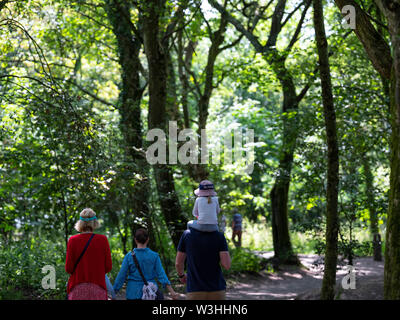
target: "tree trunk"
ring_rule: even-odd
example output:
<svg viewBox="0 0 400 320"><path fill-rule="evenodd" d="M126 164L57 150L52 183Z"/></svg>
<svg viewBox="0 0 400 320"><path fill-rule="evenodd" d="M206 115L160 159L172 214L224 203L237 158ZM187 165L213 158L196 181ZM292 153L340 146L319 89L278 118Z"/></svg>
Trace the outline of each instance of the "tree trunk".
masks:
<svg viewBox="0 0 400 320"><path fill-rule="evenodd" d="M356 8L356 28L355 32L362 43L372 63L383 79L390 80L390 94L391 138L390 142L391 146L391 150L390 167L391 165L389 204L388 217L386 231L385 268L384 277L384 295L385 299L400 299L400 190L400 77L400 5L398 0L391 0L387 1L375 0L380 10L385 16L388 23L393 55L392 58L390 47L383 37L376 31L365 12L352 0L334 0L340 10L345 5L350 4Z"/></svg>
<svg viewBox="0 0 400 320"><path fill-rule="evenodd" d="M338 232L339 228L338 209L338 189L339 177L338 173L339 167L339 162L336 127L336 120L331 81L328 51L328 46L326 38L323 16L323 9L322 0L313 0L314 16L314 24L316 40L319 58L319 64L324 112L328 153L327 190L326 196L327 206L326 246L324 275L321 293L321 298L325 300L334 300L336 280L337 252Z"/></svg>
<svg viewBox="0 0 400 320"><path fill-rule="evenodd" d="M400 82L400 77L398 71L400 71L400 45L397 40L397 48L394 53L397 57L397 72L393 72L391 83L390 102L391 100L391 122L392 126L391 141L391 164L390 183L389 206L386 230L385 263L384 278L384 295L385 299L400 299L400 98L400 92L399 88Z"/></svg>
<svg viewBox="0 0 400 320"><path fill-rule="evenodd" d="M192 63L192 58L195 48L197 44L190 40L185 48L183 42L183 30L178 31L178 48L177 52L178 56L178 72L180 80L181 88L181 93L180 91L181 99L181 103L183 112L184 120L184 128L190 128L190 120L188 100L189 91L190 87L186 71L185 70L185 64L188 69Z"/></svg>
<svg viewBox="0 0 400 320"><path fill-rule="evenodd" d="M356 14L356 22L355 24L356 28L354 31L362 44L375 69L385 78L390 78L390 72L392 60L390 54L390 47L380 33L376 30L371 22L369 17L354 0L334 0L340 11L346 5L350 5L355 8Z"/></svg>
<svg viewBox="0 0 400 320"><path fill-rule="evenodd" d="M183 126L182 118L179 111L178 104L178 94L177 90L176 77L175 73L173 60L170 51L166 52L167 64L167 93L166 112L168 121L176 121L178 128L182 128Z"/></svg>
<svg viewBox="0 0 400 320"><path fill-rule="evenodd" d="M286 0L279 0L275 8L271 21L271 27L267 44L263 45L253 33L255 26L250 29L246 27L215 0L208 0L209 3L223 15L225 19L229 22L242 34L247 38L257 52L262 54L267 63L271 66L281 85L283 93L283 98L282 113L296 112L300 101L304 96L308 89L298 96L296 94L296 90L292 76L285 66L285 61L287 56L293 45L296 41L308 9L311 3L306 0L303 11L295 32L286 50L281 52L276 49L276 44L279 34L282 30L282 22L285 10ZM283 115L283 138L277 177L270 193L271 200L272 222L272 228L275 256L279 263L298 264L299 260L293 252L289 234L288 211L288 196L290 184L290 179L296 140L298 136L297 123L296 116L288 116Z"/></svg>
<svg viewBox="0 0 400 320"><path fill-rule="evenodd" d="M200 147L201 145L201 130L206 129L210 99L214 88L214 77L215 63L218 56L222 51L221 46L223 44L228 21L221 16L218 30L214 32L210 29L208 29L211 43L208 53L206 66L203 74L205 79L203 84L201 85L196 84L197 88L196 88L200 96L197 102L198 110L198 125L197 134ZM199 182L202 180L207 179L209 175L206 164L198 163L200 164L189 164L188 172L192 179ZM181 69L181 79L183 88L187 88L187 78L183 70L183 64L186 64L186 68L190 68L187 62L191 62L191 57L187 56L187 54L192 54L193 46L192 42L190 42L185 52L185 56L183 56L184 51L181 43L179 52L180 50L181 57L179 58ZM189 118L184 122L187 126L189 123ZM186 96L182 101L187 103L187 98ZM185 108L187 113L187 105L183 107ZM203 150L199 149L199 155Z"/></svg>
<svg viewBox="0 0 400 320"><path fill-rule="evenodd" d="M275 257L280 264L299 264L299 260L293 252L289 232L288 209L288 201L292 167L296 140L298 135L297 122L297 115L287 115L292 112L296 113L298 108L298 103L294 83L292 77L286 68L284 58L279 56L278 52L274 51L275 55L268 55L265 59L269 62L280 82L283 92L282 118L283 122L283 134L279 165L274 185L270 193L272 221L272 231Z"/></svg>
<svg viewBox="0 0 400 320"><path fill-rule="evenodd" d="M165 12L165 1L160 1L152 0L142 4L144 26L144 41L145 51L148 63L149 75L149 100L148 123L149 130L155 128L159 128L166 132L166 124L167 120L166 115L168 67L168 58L166 52L168 49L167 42L160 29L160 19L165 17L161 15ZM181 235L186 228L186 219L183 215L178 196L175 190L173 176L170 167L165 164L156 164L153 167L161 209L168 227L174 245L177 246Z"/></svg>
<svg viewBox="0 0 400 320"><path fill-rule="evenodd" d="M290 239L288 223L288 214L287 205L288 197L289 183L280 178L275 181L275 184L270 193L271 200L272 220L272 229L274 252L274 258L277 259L278 264L299 264L297 257L293 253Z"/></svg>
<svg viewBox="0 0 400 320"><path fill-rule="evenodd" d="M371 171L369 160L365 154L361 156L362 158L365 180L367 206L369 213L370 229L374 252L374 261L382 261L381 242L381 237L379 233L378 220L377 214L375 208L375 202L373 180L373 175Z"/></svg>
<svg viewBox="0 0 400 320"><path fill-rule="evenodd" d="M151 236L149 245L152 245L154 238L150 216L148 198L150 187L148 179L149 169L147 162L144 156L143 145L143 132L141 120L141 110L140 106L144 89L140 85L140 63L139 54L141 46L141 41L131 33L131 26L129 6L125 3L119 0L106 0L106 9L112 28L117 40L118 48L119 61L121 68L122 87L119 98L118 110L121 117L120 126L124 139L124 146L126 157L129 176L133 177L135 173L138 176L132 184L130 177L128 183L130 192L128 198L132 199L129 210L134 217L143 218ZM136 229L142 226L132 222L131 227L133 237ZM134 238L131 246L135 246Z"/></svg>
<svg viewBox="0 0 400 320"><path fill-rule="evenodd" d="M391 0L387 1L377 0L376 2L388 22L388 27L391 40L393 64L392 62L390 81L390 96L391 138L390 142L391 146L391 164L390 183L389 206L386 233L385 268L384 273L384 295L385 299L400 299L400 36L400 2L397 0Z"/></svg>

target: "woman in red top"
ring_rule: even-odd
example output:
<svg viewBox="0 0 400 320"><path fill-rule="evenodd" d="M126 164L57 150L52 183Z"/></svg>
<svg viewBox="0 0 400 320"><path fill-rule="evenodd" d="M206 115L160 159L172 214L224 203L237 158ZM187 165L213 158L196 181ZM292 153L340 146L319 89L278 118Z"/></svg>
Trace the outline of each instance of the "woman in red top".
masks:
<svg viewBox="0 0 400 320"><path fill-rule="evenodd" d="M75 228L80 234L70 237L68 242L65 268L66 272L70 274L67 290L69 300L107 300L107 290L105 280L105 275L112 270L112 266L111 253L107 237L99 234L95 234L88 246L84 254L74 270L74 267L78 258L81 254L85 246L92 235L94 230L100 226L95 213L92 209L86 208L80 214L80 220L76 223Z"/></svg>

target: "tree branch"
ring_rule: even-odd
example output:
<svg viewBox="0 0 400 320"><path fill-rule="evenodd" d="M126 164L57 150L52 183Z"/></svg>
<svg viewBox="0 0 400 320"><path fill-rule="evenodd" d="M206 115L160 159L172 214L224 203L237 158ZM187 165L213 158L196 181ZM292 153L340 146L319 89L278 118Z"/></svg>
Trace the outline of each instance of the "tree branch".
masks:
<svg viewBox="0 0 400 320"><path fill-rule="evenodd" d="M356 28L354 31L357 36L363 45L366 52L374 67L384 79L390 79L392 64L392 58L390 48L388 44L382 36L377 31L371 23L367 15L354 0L334 0L337 6L342 12L342 8L346 5L352 5L356 10Z"/></svg>
<svg viewBox="0 0 400 320"><path fill-rule="evenodd" d="M306 3L300 19L293 36L290 42L286 48L285 51L288 52L292 49L293 45L297 42L299 34L300 34L302 26L304 22L306 14L311 4L311 2L310 0L306 0Z"/></svg>
<svg viewBox="0 0 400 320"><path fill-rule="evenodd" d="M302 2L296 7L295 8L295 9L287 15L285 19L282 23L282 27L288 22L295 12L297 12L300 7L305 3L303 2Z"/></svg>
<svg viewBox="0 0 400 320"><path fill-rule="evenodd" d="M71 79L55 78L58 80L65 80L69 83L73 85L81 91L83 92L95 100L105 105L112 106L115 108L115 105L101 98L95 94L89 91L75 81Z"/></svg>
<svg viewBox="0 0 400 320"><path fill-rule="evenodd" d="M0 11L4 8L9 1L10 0L4 0L0 1Z"/></svg>
<svg viewBox="0 0 400 320"><path fill-rule="evenodd" d="M276 46L277 38L283 26L282 21L286 4L286 0L279 0L278 3L275 8L272 18L270 31L269 38L268 38L266 46L271 48Z"/></svg>
<svg viewBox="0 0 400 320"><path fill-rule="evenodd" d="M209 4L219 11L222 16L229 22L241 33L249 40L256 50L257 52L261 52L265 51L263 45L259 42L257 37L244 27L238 20L228 13L228 11L223 7L215 0L208 0Z"/></svg>
<svg viewBox="0 0 400 320"><path fill-rule="evenodd" d="M315 80L319 71L319 66L318 66L314 68L313 72L314 76L310 77L308 82L297 96L297 101L300 102L304 97L307 93L312 84ZM352 32L353 31L349 31L343 36L343 40L347 38ZM336 50L331 50L329 53L328 57L332 56L335 51Z"/></svg>

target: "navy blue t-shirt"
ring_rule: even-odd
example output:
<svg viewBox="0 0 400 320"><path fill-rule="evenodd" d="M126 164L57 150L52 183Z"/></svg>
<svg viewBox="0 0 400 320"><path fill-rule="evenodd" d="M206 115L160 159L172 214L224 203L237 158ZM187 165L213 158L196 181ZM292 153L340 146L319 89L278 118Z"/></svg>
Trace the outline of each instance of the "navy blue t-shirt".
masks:
<svg viewBox="0 0 400 320"><path fill-rule="evenodd" d="M187 292L208 291L206 292L226 290L226 283L221 270L219 253L222 251L228 251L228 248L226 240L223 234L217 231L213 232L201 232L189 227L183 234L178 245L178 251L186 253L187 265Z"/></svg>

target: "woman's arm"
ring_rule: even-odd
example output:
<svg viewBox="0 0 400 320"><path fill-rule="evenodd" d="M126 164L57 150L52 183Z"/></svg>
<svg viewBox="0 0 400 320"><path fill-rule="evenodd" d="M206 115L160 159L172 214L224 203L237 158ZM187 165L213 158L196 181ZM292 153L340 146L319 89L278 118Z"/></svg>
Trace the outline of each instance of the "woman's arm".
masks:
<svg viewBox="0 0 400 320"><path fill-rule="evenodd" d="M129 254L125 256L120 270L114 283L114 285L113 287L115 292L117 293L122 287L124 283L127 276L129 264L128 263L128 258Z"/></svg>
<svg viewBox="0 0 400 320"><path fill-rule="evenodd" d="M173 300L178 300L179 296L179 294L175 292L171 285L166 285L167 289L169 292Z"/></svg>
<svg viewBox="0 0 400 320"><path fill-rule="evenodd" d="M115 300L115 292L111 283L107 275L105 275L105 279L107 290L111 295L113 300Z"/></svg>
<svg viewBox="0 0 400 320"><path fill-rule="evenodd" d="M109 273L112 269L112 261L110 248L109 243L107 238L105 237L106 242L105 255L106 253L105 260L105 273Z"/></svg>
<svg viewBox="0 0 400 320"><path fill-rule="evenodd" d="M66 262L65 266L65 270L68 274L72 274L73 269L75 261L71 246L71 241L68 241L67 245Z"/></svg>
<svg viewBox="0 0 400 320"><path fill-rule="evenodd" d="M169 280L162 266L160 257L157 255L156 263L155 267L157 276L157 278L162 285L165 286L171 295L172 299L176 300L177 298L178 300L178 295L174 290L171 285Z"/></svg>
<svg viewBox="0 0 400 320"><path fill-rule="evenodd" d="M160 257L157 255L155 266L156 276L158 280L163 286L170 285L170 282L162 266Z"/></svg>

